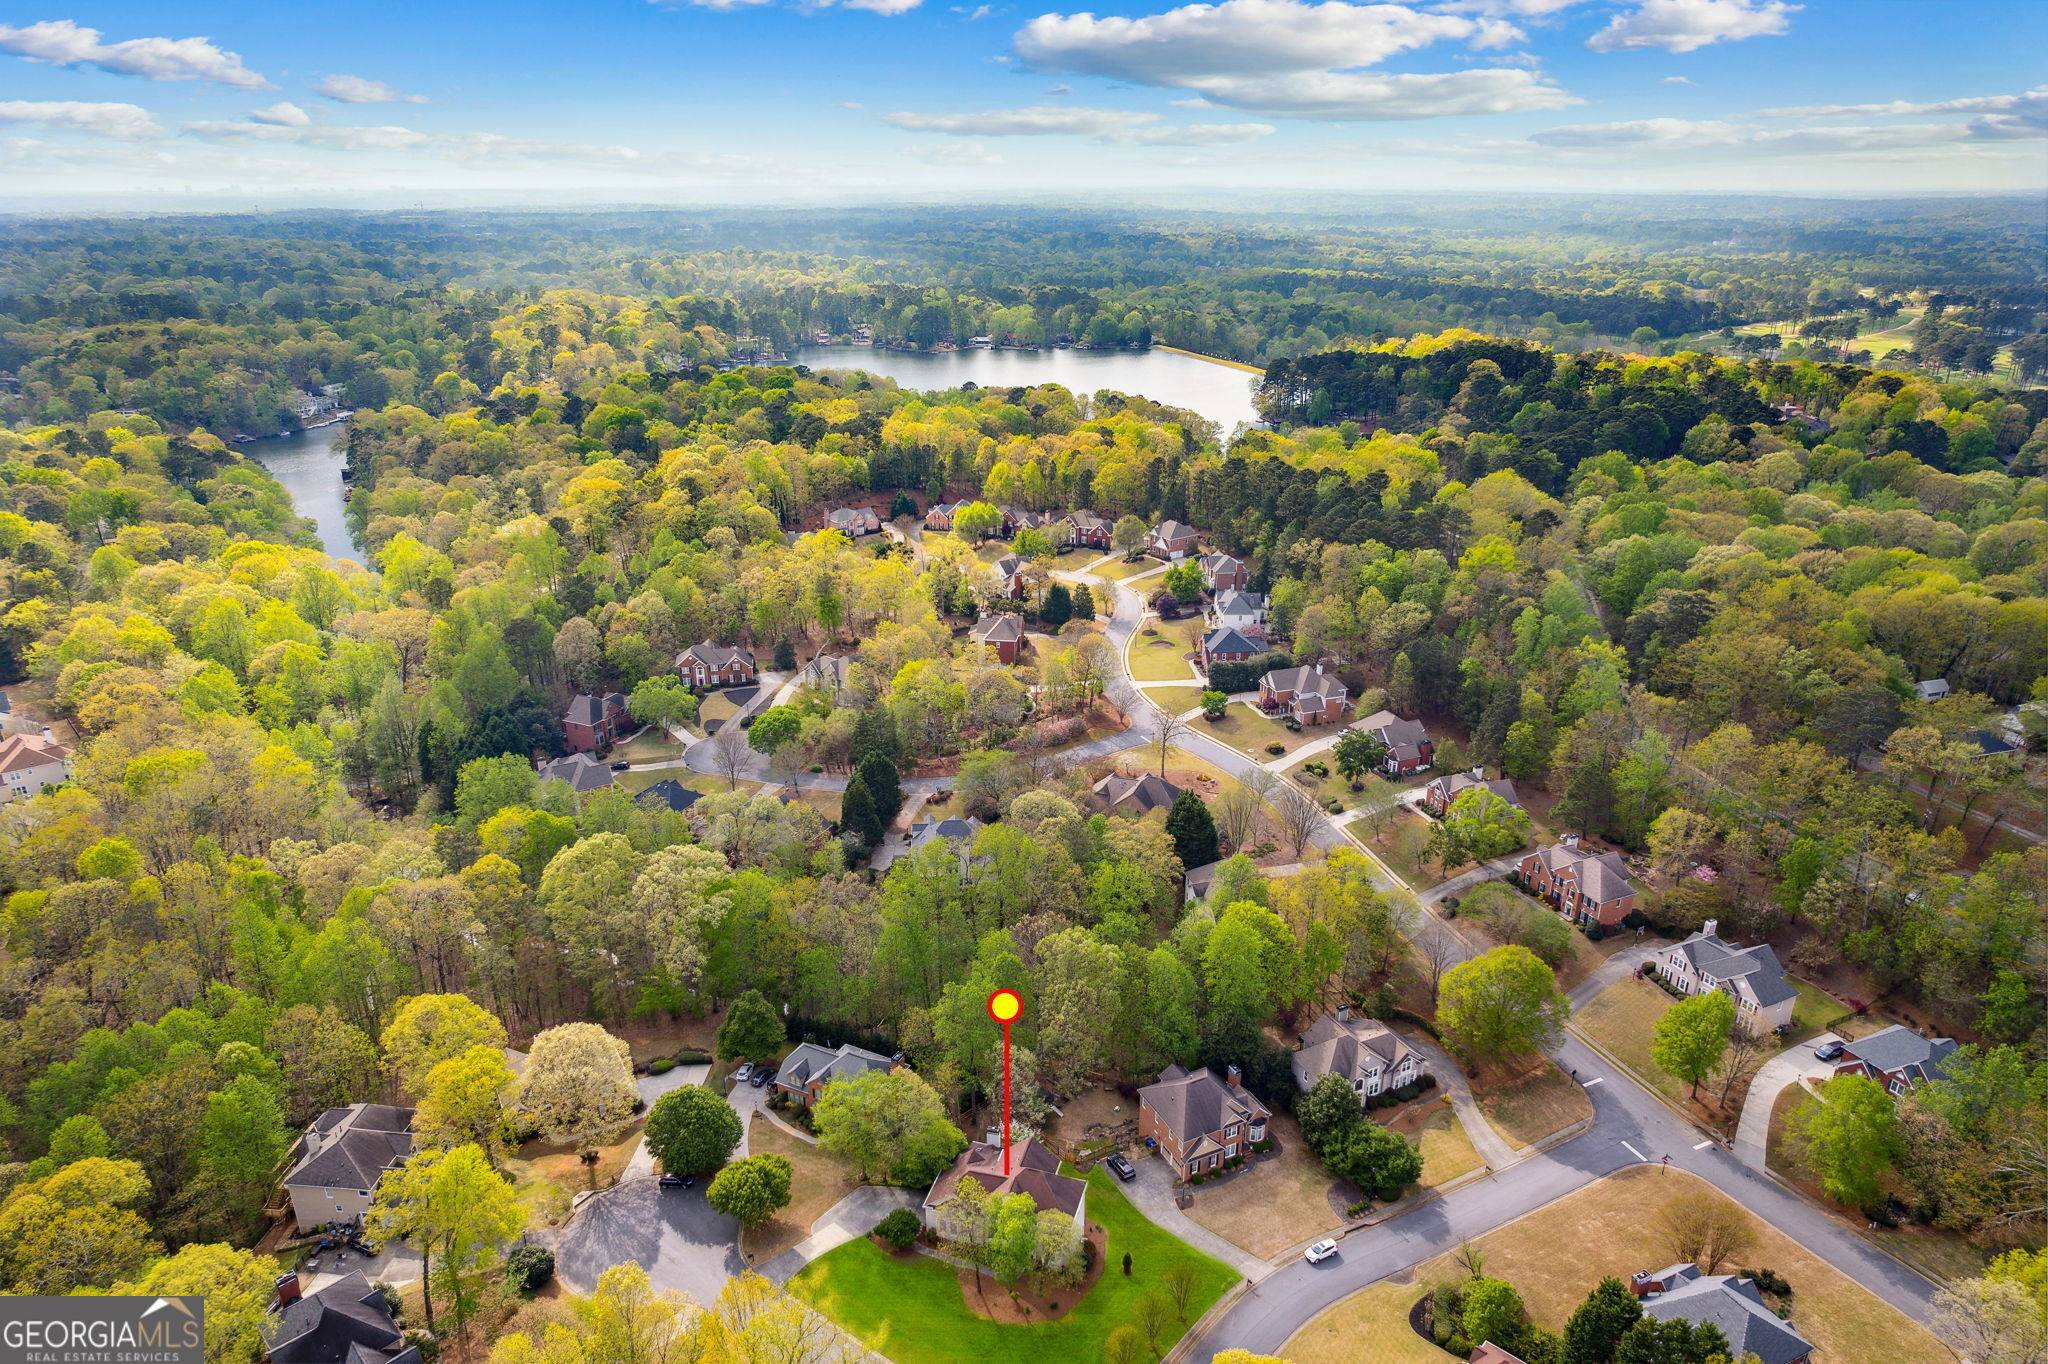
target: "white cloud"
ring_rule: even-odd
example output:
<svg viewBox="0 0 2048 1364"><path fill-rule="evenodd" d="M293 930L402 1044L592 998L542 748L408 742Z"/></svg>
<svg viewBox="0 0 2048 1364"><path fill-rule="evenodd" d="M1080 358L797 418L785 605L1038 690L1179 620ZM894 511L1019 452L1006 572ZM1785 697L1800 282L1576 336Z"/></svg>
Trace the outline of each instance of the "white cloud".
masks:
<svg viewBox="0 0 2048 1364"><path fill-rule="evenodd" d="M960 5L951 6L951 12L962 17L965 22L976 22L989 17L995 12L991 4L980 4L971 8Z"/></svg>
<svg viewBox="0 0 2048 1364"><path fill-rule="evenodd" d="M1588 40L1587 47L1601 52L1658 48L1685 54L1715 43L1781 34L1789 30L1789 16L1803 7L1783 0L1643 0L1638 9L1617 16Z"/></svg>
<svg viewBox="0 0 2048 1364"><path fill-rule="evenodd" d="M254 111L248 116L257 123L286 127L303 127L311 124L311 118L301 107L289 101L281 101L266 108Z"/></svg>
<svg viewBox="0 0 2048 1364"><path fill-rule="evenodd" d="M107 137L132 138L147 136L157 131L150 112L134 104L63 101L36 101L0 100L0 123L32 124L92 133Z"/></svg>
<svg viewBox="0 0 2048 1364"><path fill-rule="evenodd" d="M917 161L943 165L970 167L987 167L1003 164L1002 156L980 142L912 144L902 148L902 154Z"/></svg>
<svg viewBox="0 0 2048 1364"><path fill-rule="evenodd" d="M1743 131L1732 123L1660 117L1648 119L1600 124L1568 125L1543 130L1531 135L1528 140L1540 146L1571 149L1634 146L1659 146L1674 147L1730 144L1742 139Z"/></svg>
<svg viewBox="0 0 2048 1364"><path fill-rule="evenodd" d="M423 104L428 102L424 96L403 92L382 81L346 74L333 74L324 78L315 88L317 93L328 99L348 104L399 103Z"/></svg>
<svg viewBox="0 0 2048 1364"><path fill-rule="evenodd" d="M1798 156L1890 151L1907 152L2048 135L2038 128L2021 132L2005 125L1986 127L1988 120L1760 128L1730 121L1653 118L1642 120L1554 127L1531 134L1527 142L1543 148L1565 152L1622 151L1690 151L1733 150L1752 155Z"/></svg>
<svg viewBox="0 0 2048 1364"><path fill-rule="evenodd" d="M105 43L99 30L83 27L70 20L47 20L19 28L0 24L0 51L36 62L68 67L89 66L116 74L161 81L199 80L245 89L271 89L270 82L244 66L239 55L225 51L205 37L182 38L148 37Z"/></svg>
<svg viewBox="0 0 2048 1364"><path fill-rule="evenodd" d="M1680 75L1663 77L1662 83L1670 85L1693 86L1697 84L1686 76Z"/></svg>
<svg viewBox="0 0 2048 1364"><path fill-rule="evenodd" d="M1772 107L1759 112L1765 117L1820 117L2014 112L2035 113L2048 108L2048 86L2040 86L2021 94L1966 97L1942 101L1922 102L1899 100L1877 103Z"/></svg>
<svg viewBox="0 0 2048 1364"><path fill-rule="evenodd" d="M1275 130L1271 125L1259 123L1198 124L1167 125L1157 113L1078 107L1034 106L1016 109L967 112L893 112L882 115L883 121L901 129L964 137L1081 136L1106 144L1156 146L1212 146L1247 142L1270 136Z"/></svg>
<svg viewBox="0 0 2048 1364"><path fill-rule="evenodd" d="M1192 4L1147 17L1042 14L1017 33L1014 47L1027 65L1194 92L1210 105L1294 117L1379 120L1564 108L1580 101L1532 71L1508 68L1477 68L1445 73L1377 74L1359 70L1444 40L1486 49L1521 39L1521 30L1501 19L1422 11L1396 4L1361 5L1342 0L1223 0Z"/></svg>

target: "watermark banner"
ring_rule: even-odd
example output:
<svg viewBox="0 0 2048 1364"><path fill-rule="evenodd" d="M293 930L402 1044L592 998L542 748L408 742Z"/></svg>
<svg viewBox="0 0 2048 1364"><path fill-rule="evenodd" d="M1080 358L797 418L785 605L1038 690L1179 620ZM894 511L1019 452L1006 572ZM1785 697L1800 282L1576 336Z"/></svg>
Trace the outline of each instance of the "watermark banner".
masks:
<svg viewBox="0 0 2048 1364"><path fill-rule="evenodd" d="M0 1364L204 1364L203 1297L104 1296L100 1297L0 1296Z"/></svg>

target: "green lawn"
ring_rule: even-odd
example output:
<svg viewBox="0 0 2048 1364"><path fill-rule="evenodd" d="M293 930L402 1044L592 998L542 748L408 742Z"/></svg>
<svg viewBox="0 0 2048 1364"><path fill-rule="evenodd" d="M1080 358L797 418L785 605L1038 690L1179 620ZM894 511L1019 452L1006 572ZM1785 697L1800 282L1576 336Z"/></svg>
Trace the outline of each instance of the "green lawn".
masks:
<svg viewBox="0 0 2048 1364"><path fill-rule="evenodd" d="M1095 576L1114 581L1121 581L1139 574L1161 569L1167 566L1160 561L1147 558L1142 558L1134 562L1126 561L1120 557L1115 557L1093 571Z"/></svg>
<svg viewBox="0 0 2048 1364"><path fill-rule="evenodd" d="M1186 687L1149 687L1144 689L1144 695L1169 713L1180 714L1199 706L1204 688L1191 685Z"/></svg>
<svg viewBox="0 0 2048 1364"><path fill-rule="evenodd" d="M1433 821L1404 808L1393 813L1387 820L1382 837L1371 837L1362 828L1359 832L1373 850L1410 886L1419 889L1436 886L1447 878L1435 861L1425 856L1433 829Z"/></svg>
<svg viewBox="0 0 2048 1364"><path fill-rule="evenodd" d="M1184 656L1195 648L1187 632L1187 622L1157 624L1157 634L1148 635L1142 631L1133 639L1129 652L1129 664L1132 677L1139 681L1195 681L1198 676L1193 665Z"/></svg>
<svg viewBox="0 0 2048 1364"><path fill-rule="evenodd" d="M1657 1068L1651 1054L1652 1032L1657 1021L1677 1002L1665 990L1633 975L1608 986L1573 1016L1572 1027L1627 1066L1635 1075L1673 1103L1685 1104L1689 1086Z"/></svg>
<svg viewBox="0 0 2048 1364"><path fill-rule="evenodd" d="M1000 1325L967 1309L954 1268L926 1256L893 1257L864 1236L838 1248L809 1265L790 1282L790 1289L881 1354L901 1364L947 1364L960 1359L1044 1359L1094 1361L1102 1358L1104 1340L1115 1327L1131 1320L1138 1296L1159 1283L1170 1264L1187 1261L1195 1266L1201 1278L1187 1315L1191 1325L1238 1279L1230 1267L1189 1247L1137 1213L1100 1166L1088 1175L1087 1218L1105 1231L1107 1264L1098 1282L1069 1314L1057 1321L1022 1325ZM1134 1261L1133 1275L1125 1278L1119 1266L1127 1251Z"/></svg>
<svg viewBox="0 0 2048 1364"><path fill-rule="evenodd" d="M1786 1039L1788 1043L1796 1043L1833 1029L1853 1015L1850 1008L1809 983L1794 979L1792 983L1797 995L1795 1003L1791 1032Z"/></svg>

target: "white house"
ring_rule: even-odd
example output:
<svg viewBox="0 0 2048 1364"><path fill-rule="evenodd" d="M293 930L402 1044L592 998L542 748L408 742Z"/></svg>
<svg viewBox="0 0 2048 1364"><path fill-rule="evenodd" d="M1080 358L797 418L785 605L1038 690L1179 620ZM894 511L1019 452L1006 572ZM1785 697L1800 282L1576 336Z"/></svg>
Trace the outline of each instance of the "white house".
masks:
<svg viewBox="0 0 2048 1364"><path fill-rule="evenodd" d="M1730 995L1737 1004L1737 1022L1755 1035L1791 1026L1797 994L1769 945L1740 948L1718 936L1718 921L1709 918L1699 932L1663 952L1655 962L1660 977L1688 996L1718 989Z"/></svg>
<svg viewBox="0 0 2048 1364"><path fill-rule="evenodd" d="M0 741L0 802L31 798L46 788L63 783L70 777L70 753L65 747L50 740L26 734L15 734Z"/></svg>
<svg viewBox="0 0 2048 1364"><path fill-rule="evenodd" d="M1208 623L1212 630L1230 628L1252 636L1264 637L1268 611L1267 599L1263 594L1234 590L1219 593L1208 613Z"/></svg>

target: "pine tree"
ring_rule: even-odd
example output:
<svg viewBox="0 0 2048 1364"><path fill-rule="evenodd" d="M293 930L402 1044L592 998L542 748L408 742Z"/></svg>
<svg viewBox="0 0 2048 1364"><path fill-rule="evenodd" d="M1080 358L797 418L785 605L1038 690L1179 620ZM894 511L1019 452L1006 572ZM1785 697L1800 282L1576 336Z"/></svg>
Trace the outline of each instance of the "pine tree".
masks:
<svg viewBox="0 0 2048 1364"><path fill-rule="evenodd" d="M844 830L859 835L865 847L872 849L881 843L885 827L878 816L872 794L861 776L856 774L844 791L839 825Z"/></svg>
<svg viewBox="0 0 2048 1364"><path fill-rule="evenodd" d="M1213 819L1205 803L1191 791L1182 791L1176 798L1168 814L1165 825L1166 831L1173 841L1183 867L1190 868L1207 865L1218 860L1219 851L1217 835Z"/></svg>
<svg viewBox="0 0 2048 1364"><path fill-rule="evenodd" d="M903 796L897 767L889 758L879 753L869 753L856 764L856 774L866 787L873 802L876 815L881 825L886 828L900 812L903 804Z"/></svg>

